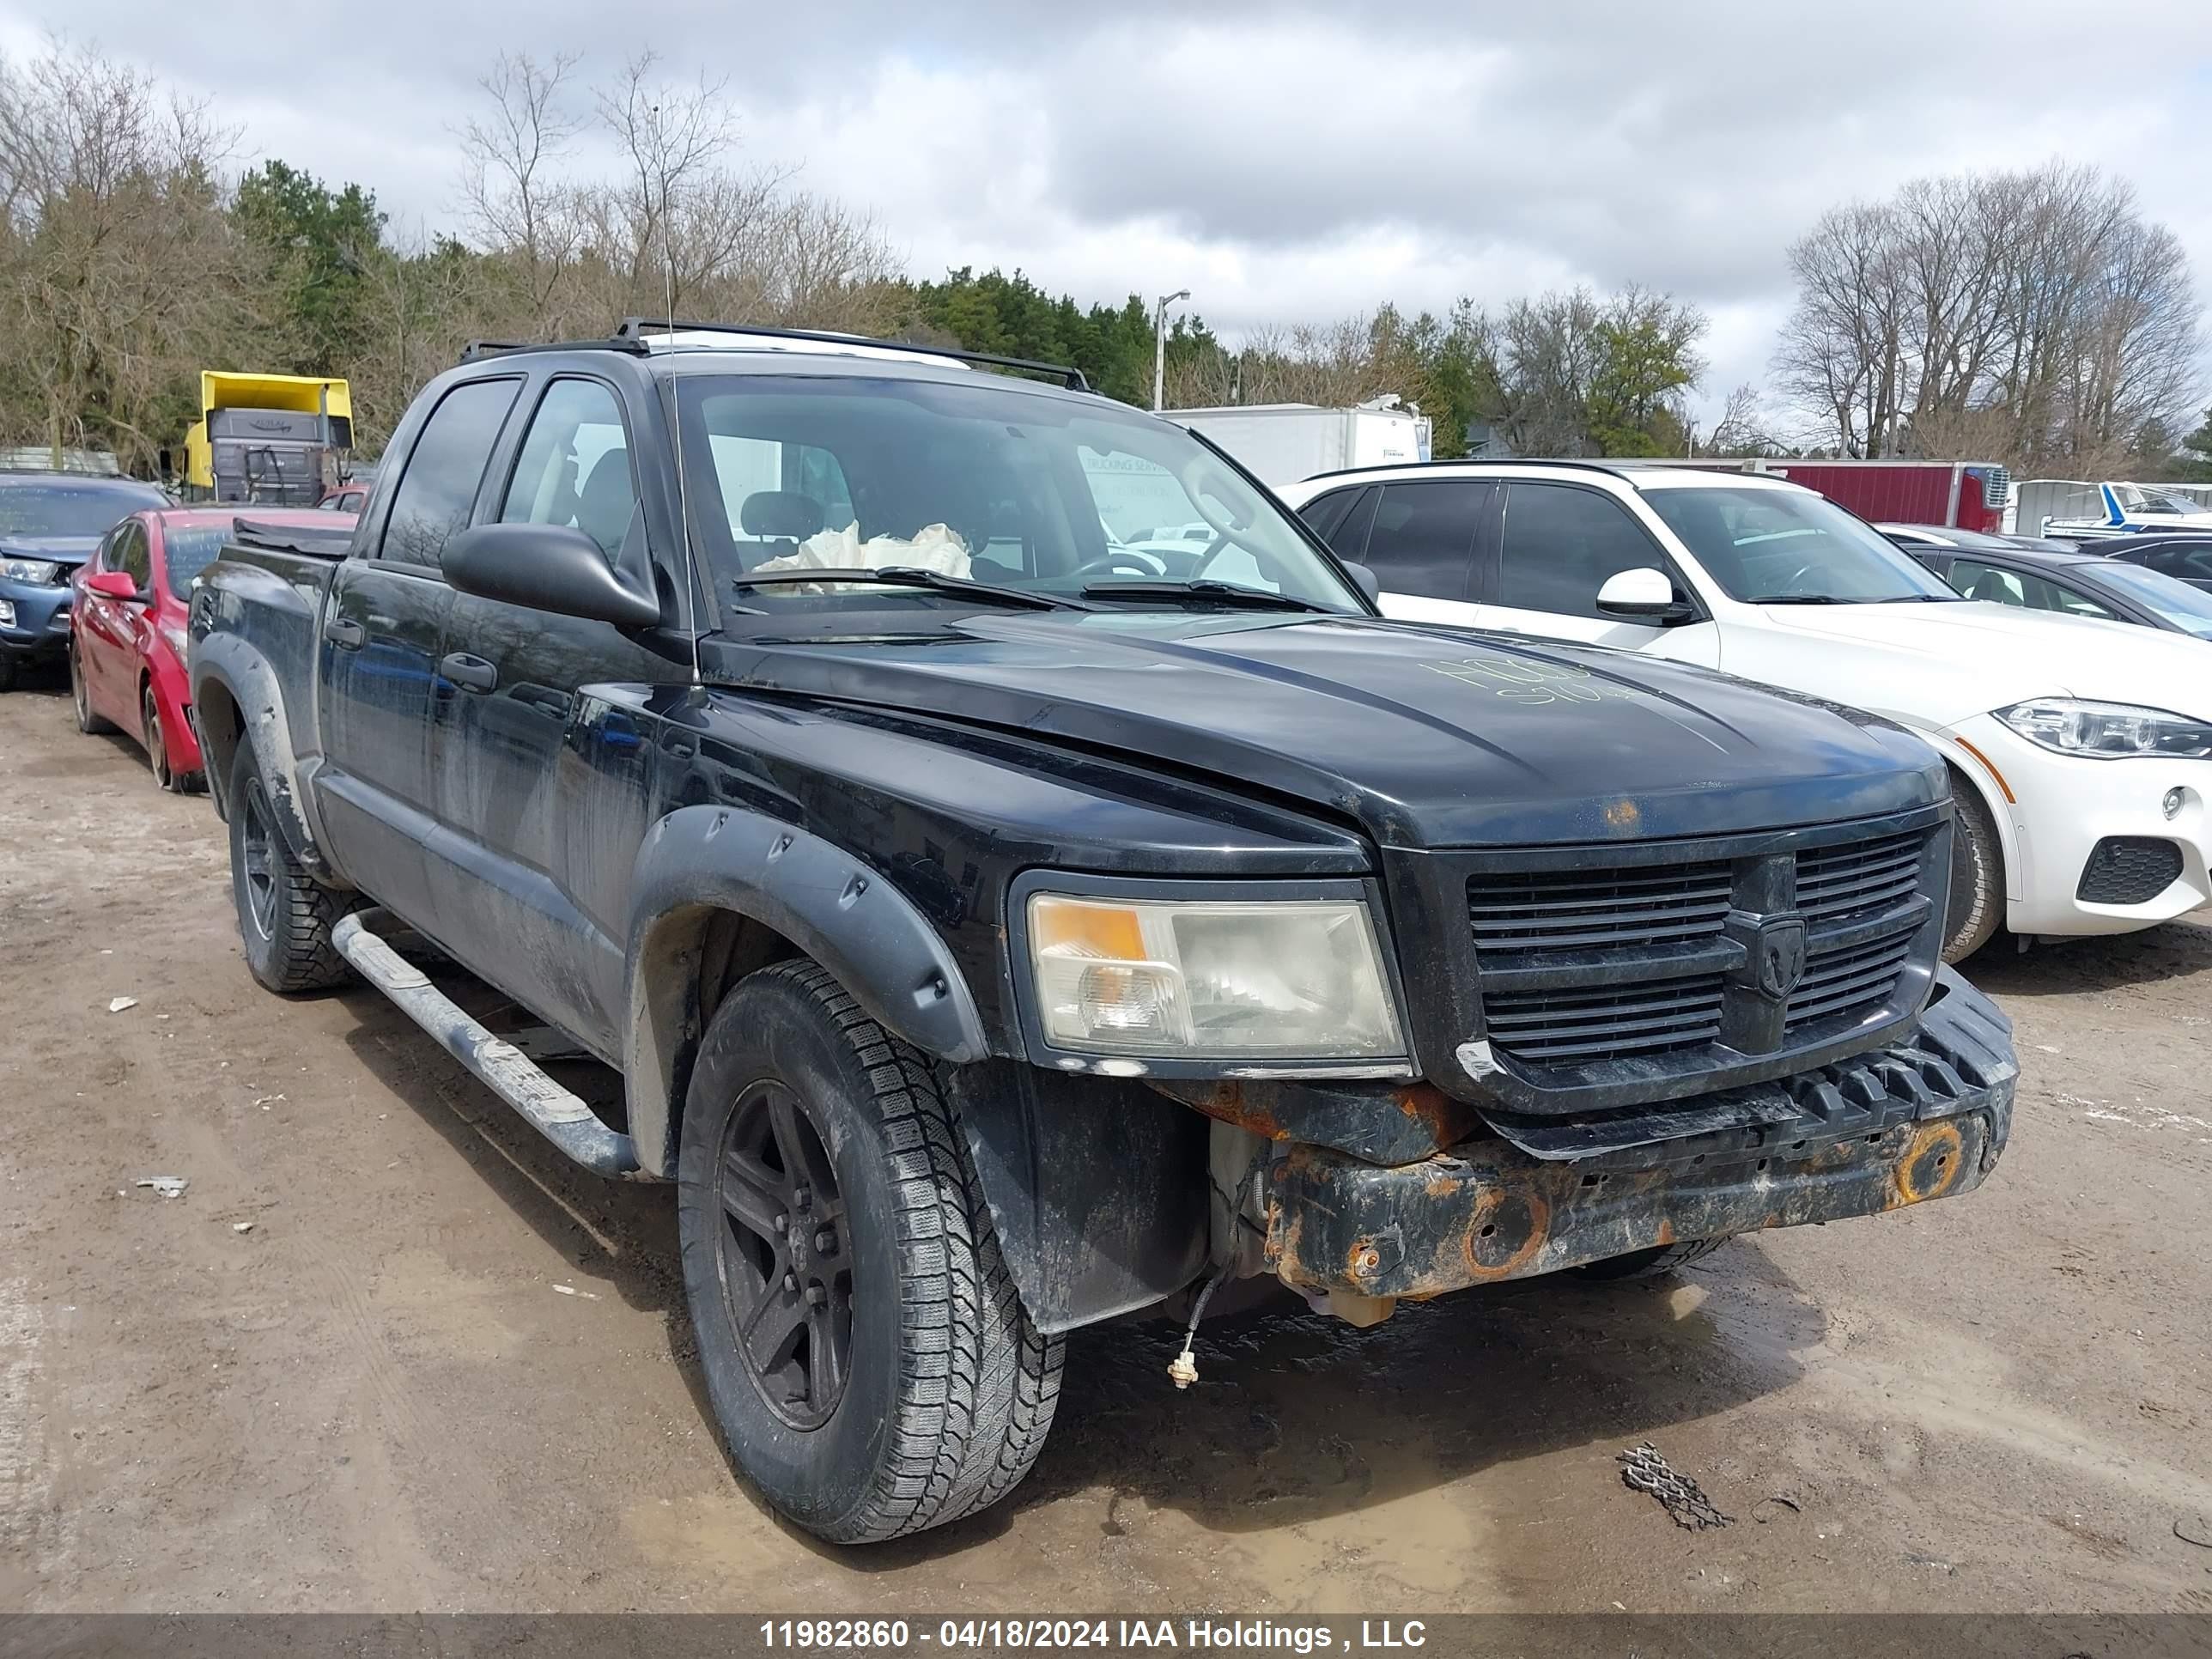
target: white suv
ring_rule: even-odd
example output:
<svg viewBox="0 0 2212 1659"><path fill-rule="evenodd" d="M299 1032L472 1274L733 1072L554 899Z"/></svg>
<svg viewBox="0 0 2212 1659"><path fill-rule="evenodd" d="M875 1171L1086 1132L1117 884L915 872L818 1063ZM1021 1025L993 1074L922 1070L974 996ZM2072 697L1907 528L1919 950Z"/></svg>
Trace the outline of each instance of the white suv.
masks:
<svg viewBox="0 0 2212 1659"><path fill-rule="evenodd" d="M2207 800L2212 797L2212 647L2181 635L1964 600L1858 519L1810 489L1775 478L1622 462L1429 464L1322 475L1279 491L1342 556L1376 573L1385 613L1404 619L1587 641L1674 658L1872 712L1913 729L1950 763L1960 821L1946 957L1959 961L1987 941L2001 922L2027 937L2120 933L2150 927L2212 902Z"/></svg>

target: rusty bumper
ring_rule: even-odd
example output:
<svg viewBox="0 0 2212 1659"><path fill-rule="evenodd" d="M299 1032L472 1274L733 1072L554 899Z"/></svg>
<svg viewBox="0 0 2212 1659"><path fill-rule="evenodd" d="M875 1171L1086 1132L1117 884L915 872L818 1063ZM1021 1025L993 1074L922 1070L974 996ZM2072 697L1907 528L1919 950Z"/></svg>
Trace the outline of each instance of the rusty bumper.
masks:
<svg viewBox="0 0 2212 1659"><path fill-rule="evenodd" d="M1667 1243L1875 1214L1972 1190L1990 1172L2008 1139L2016 1074L2006 1020L1987 1000L1959 981L1908 1042L1773 1085L1783 1098L1759 1102L1759 1122L1580 1158L1540 1158L1502 1138L1471 1139L1416 1162L1383 1166L1310 1143L1283 1146L1270 1169L1267 1258L1279 1276L1300 1289L1379 1297L1425 1297L1480 1284L1529 1277Z"/></svg>

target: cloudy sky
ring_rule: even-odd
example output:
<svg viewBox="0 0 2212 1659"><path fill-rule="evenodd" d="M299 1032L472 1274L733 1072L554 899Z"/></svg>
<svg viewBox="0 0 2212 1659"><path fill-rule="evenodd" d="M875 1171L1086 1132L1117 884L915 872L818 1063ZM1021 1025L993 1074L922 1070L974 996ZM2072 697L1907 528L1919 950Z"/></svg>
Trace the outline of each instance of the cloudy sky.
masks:
<svg viewBox="0 0 2212 1659"><path fill-rule="evenodd" d="M1763 373L1788 296L1785 246L1827 205L1928 173L2069 160L2096 162L2134 181L2148 210L2181 234L2212 299L2212 0L1864 0L1856 7L1691 0L1499 5L1407 0L1364 6L1138 0L1091 6L981 0L687 7L665 0L538 0L529 7L391 0L353 15L274 0L0 2L0 47L20 56L58 27L215 100L249 161L270 155L370 187L404 229L455 223L456 126L475 107L477 79L501 49L583 52L588 77L649 43L678 70L726 76L746 160L797 167L803 185L871 209L915 273L999 264L1088 301L1187 288L1217 328L1349 315L1389 297L1413 309L1573 284L1640 282L1698 301L1713 319L1705 406Z"/></svg>

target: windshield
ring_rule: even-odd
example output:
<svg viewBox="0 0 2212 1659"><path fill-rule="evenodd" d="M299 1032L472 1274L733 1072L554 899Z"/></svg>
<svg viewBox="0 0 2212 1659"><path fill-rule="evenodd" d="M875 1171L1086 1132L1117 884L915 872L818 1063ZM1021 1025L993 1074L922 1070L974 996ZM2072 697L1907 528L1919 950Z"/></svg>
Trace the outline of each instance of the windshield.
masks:
<svg viewBox="0 0 2212 1659"><path fill-rule="evenodd" d="M217 556L234 527L228 524L206 526L166 526L164 531L163 549L169 592L179 599L188 597L193 580Z"/></svg>
<svg viewBox="0 0 2212 1659"><path fill-rule="evenodd" d="M2172 492L2135 486L2124 492L2124 504L2129 512L2145 516L2174 516L2198 514L2209 511L2206 504Z"/></svg>
<svg viewBox="0 0 2212 1659"><path fill-rule="evenodd" d="M0 536L33 538L93 538L102 535L125 516L145 508L167 506L167 499L150 487L126 484L18 483L0 485Z"/></svg>
<svg viewBox="0 0 2212 1659"><path fill-rule="evenodd" d="M719 605L760 611L974 604L954 591L818 583L736 586L738 578L799 570L906 567L1085 604L1151 607L1233 602L1216 584L1340 613L1364 614L1364 604L1273 500L1185 431L1102 398L1040 395L1002 377L977 374L972 385L890 378L696 375L679 382L690 515Z"/></svg>
<svg viewBox="0 0 2212 1659"><path fill-rule="evenodd" d="M1649 489L1644 498L1728 594L1740 602L1875 603L1920 599L1954 600L1959 597L1887 538L1823 496L1796 489L1692 487Z"/></svg>
<svg viewBox="0 0 2212 1659"><path fill-rule="evenodd" d="M2201 637L2212 638L2212 594L2149 568L2114 560L2096 566L2097 579L2126 593L2174 626Z"/></svg>

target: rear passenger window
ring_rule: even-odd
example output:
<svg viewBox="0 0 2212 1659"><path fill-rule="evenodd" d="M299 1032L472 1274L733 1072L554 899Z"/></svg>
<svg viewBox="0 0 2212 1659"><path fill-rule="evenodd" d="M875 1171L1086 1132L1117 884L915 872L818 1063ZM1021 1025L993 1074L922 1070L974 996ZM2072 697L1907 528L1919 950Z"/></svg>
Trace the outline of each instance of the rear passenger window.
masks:
<svg viewBox="0 0 2212 1659"><path fill-rule="evenodd" d="M1491 488L1486 482L1468 480L1434 480L1389 485L1382 489L1361 561L1373 568L1384 592L1417 597L1462 601L1470 599L1473 540ZM1346 531L1352 529L1363 507L1347 517ZM1358 556L1340 548L1344 557Z"/></svg>
<svg viewBox="0 0 2212 1659"><path fill-rule="evenodd" d="M515 400L520 383L509 379L465 383L449 391L434 409L413 446L392 501L380 546L380 557L436 568L447 541L469 523L477 491L507 415Z"/></svg>
<svg viewBox="0 0 2212 1659"><path fill-rule="evenodd" d="M1609 577L1632 568L1668 568L1663 553L1619 503L1596 491L1571 485L1514 482L1508 487L1498 575L1498 604L1504 607L1602 619L1595 603L1598 592Z"/></svg>
<svg viewBox="0 0 2212 1659"><path fill-rule="evenodd" d="M554 380L540 402L521 448L500 521L570 526L589 536L611 565L625 540L638 505L620 407L611 388L599 382L575 378Z"/></svg>

